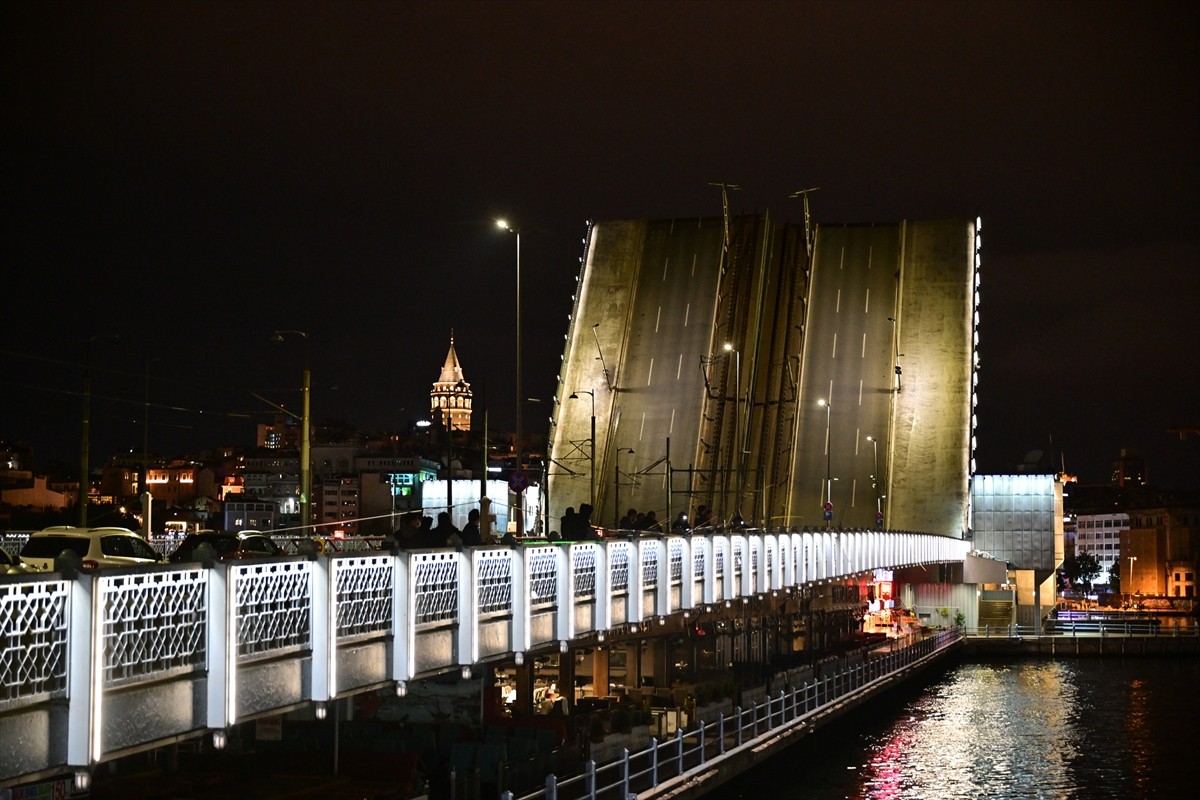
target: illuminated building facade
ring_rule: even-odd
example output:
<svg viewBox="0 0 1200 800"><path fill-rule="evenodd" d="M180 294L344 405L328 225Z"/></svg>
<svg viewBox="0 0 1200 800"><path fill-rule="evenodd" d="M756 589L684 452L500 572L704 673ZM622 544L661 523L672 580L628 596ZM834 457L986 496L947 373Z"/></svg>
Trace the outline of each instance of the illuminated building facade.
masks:
<svg viewBox="0 0 1200 800"><path fill-rule="evenodd" d="M470 386L463 378L463 372L455 350L453 334L451 334L449 349L438 380L434 384L430 394L431 402L431 414L447 431L471 431L472 393Z"/></svg>
<svg viewBox="0 0 1200 800"><path fill-rule="evenodd" d="M1200 550L1200 506L1162 506L1135 510L1129 513L1129 529L1121 534L1121 592L1169 598L1196 598L1196 575Z"/></svg>
<svg viewBox="0 0 1200 800"><path fill-rule="evenodd" d="M1122 533L1128 530L1130 525L1129 515L1125 513L1108 513L1104 514L1081 514L1075 520L1075 555L1088 554L1093 555L1104 570L1093 584L1110 584L1110 575L1119 574Z"/></svg>
<svg viewBox="0 0 1200 800"><path fill-rule="evenodd" d="M356 475L328 476L321 481L321 497L317 521L321 526L318 532L322 535L354 535L358 533L357 520L360 516L360 477Z"/></svg>

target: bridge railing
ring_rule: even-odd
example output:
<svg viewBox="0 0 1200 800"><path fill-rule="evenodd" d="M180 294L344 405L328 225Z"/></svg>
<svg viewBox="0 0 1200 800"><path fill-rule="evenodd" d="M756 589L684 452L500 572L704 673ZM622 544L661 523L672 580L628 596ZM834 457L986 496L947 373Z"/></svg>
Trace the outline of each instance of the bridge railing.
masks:
<svg viewBox="0 0 1200 800"><path fill-rule="evenodd" d="M617 758L601 764L589 758L580 774L567 777L548 775L540 788L522 793L514 792L511 787L500 793L503 800L564 800L568 798L625 798L658 788L664 794L691 777L715 769L735 751L775 737L883 679L908 668L961 640L961 632L953 628L921 639L823 677L781 691L745 708L738 707L727 717L721 713L714 720L685 729L677 727L674 738L649 737L645 748L632 752L626 747Z"/></svg>
<svg viewBox="0 0 1200 800"><path fill-rule="evenodd" d="M350 550L225 563L188 563L84 572L65 562L57 573L0 575L0 780L68 766L81 770L159 741L210 732L219 743L227 728L247 718L329 700L391 684L402 694L408 681L507 657L521 662L528 652L635 625L704 605L920 561L962 561L968 549L963 541L942 537L880 532L747 532L693 536L611 537L598 541L407 551ZM889 565L879 558L891 552L899 559Z"/></svg>
<svg viewBox="0 0 1200 800"><path fill-rule="evenodd" d="M990 625L963 628L964 635L973 638L1013 639L1057 637L1111 637L1126 636L1184 638L1200 638L1200 627L1192 620L1183 620L1185 624L1165 625L1153 620L1140 619L1127 621L1114 620L1096 621L1058 621L1053 624L1049 622L1036 625Z"/></svg>

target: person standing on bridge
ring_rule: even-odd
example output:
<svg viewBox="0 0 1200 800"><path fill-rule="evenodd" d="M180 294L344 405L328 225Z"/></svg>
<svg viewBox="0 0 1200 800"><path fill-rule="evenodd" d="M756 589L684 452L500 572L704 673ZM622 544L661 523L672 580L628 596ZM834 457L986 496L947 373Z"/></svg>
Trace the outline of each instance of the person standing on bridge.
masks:
<svg viewBox="0 0 1200 800"><path fill-rule="evenodd" d="M576 524L578 527L577 536L571 537L580 540L594 540L599 538L592 525L591 518L593 508L589 503L585 503L580 506Z"/></svg>
<svg viewBox="0 0 1200 800"><path fill-rule="evenodd" d="M570 539L575 529L577 515L574 507L570 506L566 508L564 515L560 517L560 526L559 531L563 538Z"/></svg>
<svg viewBox="0 0 1200 800"><path fill-rule="evenodd" d="M463 546L477 546L482 544L479 523L480 513L478 509L471 509L468 513L468 520L461 533L461 538Z"/></svg>
<svg viewBox="0 0 1200 800"><path fill-rule="evenodd" d="M619 521L618 528L622 530L632 530L635 528L637 513L634 508L629 508L623 518Z"/></svg>
<svg viewBox="0 0 1200 800"><path fill-rule="evenodd" d="M447 510L438 513L438 525L431 530L431 541L437 542L434 546L461 546L463 542L459 529L451 523L451 515Z"/></svg>

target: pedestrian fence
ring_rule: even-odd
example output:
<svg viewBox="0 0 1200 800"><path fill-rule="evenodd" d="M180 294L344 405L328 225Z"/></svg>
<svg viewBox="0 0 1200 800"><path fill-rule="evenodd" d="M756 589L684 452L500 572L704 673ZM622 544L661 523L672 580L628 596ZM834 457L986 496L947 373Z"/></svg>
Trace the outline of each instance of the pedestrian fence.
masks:
<svg viewBox="0 0 1200 800"><path fill-rule="evenodd" d="M1137 620L1048 620L1038 625L1020 625L967 627L962 629L965 636L973 638L991 638L1010 639L1056 637L1100 637L1123 636L1148 636L1173 638L1200 637L1200 628L1194 620L1180 620L1180 624L1164 625L1158 620L1145 618Z"/></svg>
<svg viewBox="0 0 1200 800"><path fill-rule="evenodd" d="M866 660L832 674L782 690L745 709L737 706L731 715L718 714L717 718L686 729L677 729L673 736L651 739L643 750L632 752L626 747L618 758L602 765L588 759L581 773L562 779L553 774L546 776L543 786L522 794L508 788L500 794L502 800L623 800L669 781L708 771L733 755L793 728L799 728L828 707L921 661L962 639L959 629L948 629L898 648L873 650Z"/></svg>

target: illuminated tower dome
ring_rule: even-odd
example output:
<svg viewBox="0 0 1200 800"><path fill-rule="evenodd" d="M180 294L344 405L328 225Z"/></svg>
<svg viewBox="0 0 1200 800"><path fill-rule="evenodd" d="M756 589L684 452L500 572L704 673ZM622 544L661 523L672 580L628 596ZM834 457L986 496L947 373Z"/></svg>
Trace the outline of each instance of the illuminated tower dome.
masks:
<svg viewBox="0 0 1200 800"><path fill-rule="evenodd" d="M450 346L438 380L434 383L431 393L431 414L449 431L467 431L471 430L472 394L469 383L463 381L463 372L454 347L453 331L451 331Z"/></svg>

